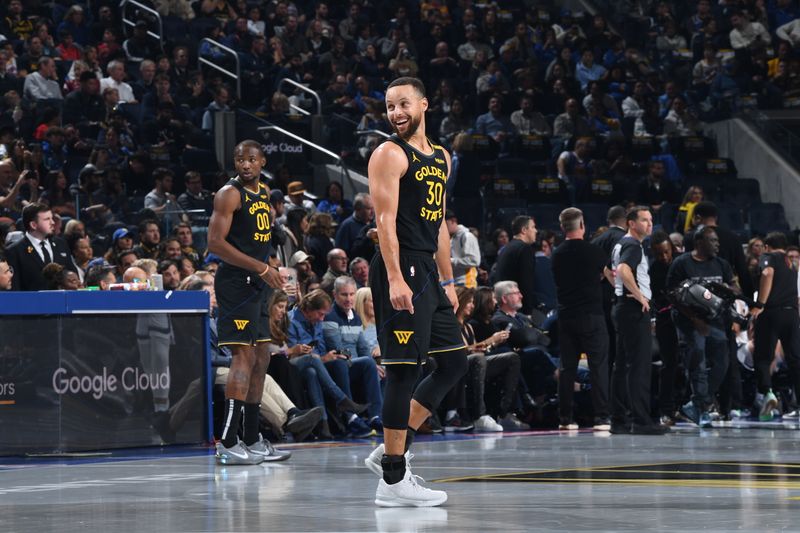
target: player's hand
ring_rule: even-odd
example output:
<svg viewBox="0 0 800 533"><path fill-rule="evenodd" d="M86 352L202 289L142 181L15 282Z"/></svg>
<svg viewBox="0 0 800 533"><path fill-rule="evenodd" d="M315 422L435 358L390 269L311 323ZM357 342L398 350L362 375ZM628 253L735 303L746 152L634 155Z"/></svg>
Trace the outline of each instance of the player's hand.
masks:
<svg viewBox="0 0 800 533"><path fill-rule="evenodd" d="M377 365L377 372L379 379L384 379L386 375L386 372L384 367L380 365Z"/></svg>
<svg viewBox="0 0 800 533"><path fill-rule="evenodd" d="M404 280L401 280L395 283L390 283L390 299L393 309L400 311L407 310L410 314L414 314L413 299L413 292Z"/></svg>
<svg viewBox="0 0 800 533"><path fill-rule="evenodd" d="M267 283L267 285L274 289L282 289L283 283L278 269L269 266L260 278Z"/></svg>
<svg viewBox="0 0 800 533"><path fill-rule="evenodd" d="M757 319L759 315L763 312L763 308L759 307L752 307L749 309L749 313L753 319Z"/></svg>
<svg viewBox="0 0 800 533"><path fill-rule="evenodd" d="M459 306L458 302L458 298L456 292L454 284L450 284L445 287L445 293L449 300L453 308L454 313L457 312Z"/></svg>

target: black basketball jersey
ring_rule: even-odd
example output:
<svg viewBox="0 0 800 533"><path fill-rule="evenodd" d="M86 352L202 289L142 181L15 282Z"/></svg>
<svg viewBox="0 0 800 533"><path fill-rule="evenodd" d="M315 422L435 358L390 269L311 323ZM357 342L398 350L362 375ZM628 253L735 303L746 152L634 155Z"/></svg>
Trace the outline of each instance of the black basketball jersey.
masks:
<svg viewBox="0 0 800 533"><path fill-rule="evenodd" d="M448 168L443 147L429 142L435 151L430 155L425 155L395 135L388 139L403 149L408 159L408 170L400 179L396 225L396 230L400 251L410 251L434 254L438 247L438 237L441 224L444 217L444 198Z"/></svg>
<svg viewBox="0 0 800 533"><path fill-rule="evenodd" d="M266 261L272 251L270 213L271 207L267 188L259 182L259 191L255 193L247 189L236 179L232 179L227 183L239 190L241 197L241 207L234 212L229 232L226 240L235 248L245 254L261 261Z"/></svg>

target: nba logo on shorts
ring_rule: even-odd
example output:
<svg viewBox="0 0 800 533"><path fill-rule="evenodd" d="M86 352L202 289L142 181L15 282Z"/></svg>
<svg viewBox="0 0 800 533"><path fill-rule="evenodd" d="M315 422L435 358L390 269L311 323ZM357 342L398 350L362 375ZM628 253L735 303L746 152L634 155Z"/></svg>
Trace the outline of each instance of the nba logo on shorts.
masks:
<svg viewBox="0 0 800 533"><path fill-rule="evenodd" d="M412 265L410 268L410 276L413 277L415 276L415 267Z"/></svg>

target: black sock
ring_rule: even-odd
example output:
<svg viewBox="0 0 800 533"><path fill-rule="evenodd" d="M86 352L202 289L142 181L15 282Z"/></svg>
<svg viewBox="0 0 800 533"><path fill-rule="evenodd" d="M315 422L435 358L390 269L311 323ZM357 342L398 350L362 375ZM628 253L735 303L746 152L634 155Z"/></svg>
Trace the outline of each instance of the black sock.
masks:
<svg viewBox="0 0 800 533"><path fill-rule="evenodd" d="M226 406L224 422L222 433L222 443L226 448L230 448L236 445L238 439L238 435L244 402L230 398L232 399L226 399Z"/></svg>
<svg viewBox="0 0 800 533"><path fill-rule="evenodd" d="M414 438L416 434L416 430L408 426L407 431L405 443L404 452L407 452L410 448L413 443Z"/></svg>
<svg viewBox="0 0 800 533"><path fill-rule="evenodd" d="M384 454L381 461L383 472L383 479L387 484L392 485L402 481L405 475L406 465L404 456L402 455L397 456Z"/></svg>
<svg viewBox="0 0 800 533"><path fill-rule="evenodd" d="M249 446L259 441L259 412L260 404L256 404L244 403L244 421L243 425L244 429L244 443Z"/></svg>

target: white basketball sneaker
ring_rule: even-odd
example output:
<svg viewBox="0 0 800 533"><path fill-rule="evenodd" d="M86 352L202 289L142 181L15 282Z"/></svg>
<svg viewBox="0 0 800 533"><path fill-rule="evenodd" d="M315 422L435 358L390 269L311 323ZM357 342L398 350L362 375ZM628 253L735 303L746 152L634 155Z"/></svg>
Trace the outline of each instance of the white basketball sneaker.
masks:
<svg viewBox="0 0 800 533"><path fill-rule="evenodd" d="M443 491L432 490L419 485L420 478L412 474L409 469L406 469L403 480L393 485L388 485L382 478L379 482L376 493L375 504L381 507L435 507L441 505L447 501L447 494Z"/></svg>
<svg viewBox="0 0 800 533"><path fill-rule="evenodd" d="M384 444L381 444L375 448L365 460L365 466L377 476L382 477L383 473L381 462L382 458L385 453L385 448ZM414 456L408 451L404 454L406 465L406 469L410 470L410 461Z"/></svg>

